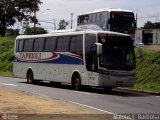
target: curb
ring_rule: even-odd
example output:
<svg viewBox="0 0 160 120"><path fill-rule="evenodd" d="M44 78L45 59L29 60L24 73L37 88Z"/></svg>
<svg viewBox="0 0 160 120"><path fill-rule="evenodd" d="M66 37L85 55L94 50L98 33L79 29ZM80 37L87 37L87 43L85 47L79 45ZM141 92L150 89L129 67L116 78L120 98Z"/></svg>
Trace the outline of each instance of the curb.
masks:
<svg viewBox="0 0 160 120"><path fill-rule="evenodd" d="M116 89L126 91L130 92L141 93L147 94L156 95L160 96L160 92L155 92L144 90L140 90L129 88L124 88L126 87L122 88L124 87L119 87Z"/></svg>

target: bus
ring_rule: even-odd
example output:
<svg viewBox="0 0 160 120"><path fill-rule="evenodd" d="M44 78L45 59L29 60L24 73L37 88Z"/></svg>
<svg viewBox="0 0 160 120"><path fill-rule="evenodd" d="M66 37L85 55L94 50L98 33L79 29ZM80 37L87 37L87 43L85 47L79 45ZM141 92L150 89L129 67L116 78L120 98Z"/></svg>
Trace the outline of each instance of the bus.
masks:
<svg viewBox="0 0 160 120"><path fill-rule="evenodd" d="M136 27L136 22L133 11L121 9L115 9L111 8L109 9L103 9L92 11L93 12L83 13L79 14L77 20L77 24L78 28L87 29L99 30L110 31L118 32L132 35L133 36L134 36Z"/></svg>
<svg viewBox="0 0 160 120"><path fill-rule="evenodd" d="M52 32L47 34L39 35L22 35L17 37L15 44L14 55L13 72L15 77L23 78L27 79L27 83L31 84L32 83L45 80L54 83L65 83L73 86L74 90L79 90L83 86L88 86L104 88L107 90L110 90L115 87L128 87L134 85L135 65L135 58L133 41L129 35L125 34L107 31L103 31L85 30L76 29L74 30L63 30Z"/></svg>

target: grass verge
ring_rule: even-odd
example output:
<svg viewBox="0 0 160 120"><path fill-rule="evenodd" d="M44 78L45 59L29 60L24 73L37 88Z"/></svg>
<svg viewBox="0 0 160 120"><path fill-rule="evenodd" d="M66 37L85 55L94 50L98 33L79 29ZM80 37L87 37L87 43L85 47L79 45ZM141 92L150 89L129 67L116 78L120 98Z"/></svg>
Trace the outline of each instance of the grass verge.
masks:
<svg viewBox="0 0 160 120"><path fill-rule="evenodd" d="M139 58L139 52L137 48L136 50L136 59L137 57L136 62L136 84L135 82L134 88L141 90L147 90L156 92L160 92L160 51L149 50L147 49L143 49L143 57L141 58Z"/></svg>
<svg viewBox="0 0 160 120"><path fill-rule="evenodd" d="M13 60L13 54L14 44L15 38L3 37L5 38L0 38L0 75L3 76L10 76L14 75L12 74L13 62L12 64Z"/></svg>

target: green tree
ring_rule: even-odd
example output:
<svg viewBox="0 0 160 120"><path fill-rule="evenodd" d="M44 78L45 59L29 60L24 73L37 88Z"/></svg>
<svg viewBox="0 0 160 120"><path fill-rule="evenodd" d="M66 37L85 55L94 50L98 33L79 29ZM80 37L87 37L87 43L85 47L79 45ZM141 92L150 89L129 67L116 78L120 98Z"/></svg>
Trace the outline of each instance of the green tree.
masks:
<svg viewBox="0 0 160 120"><path fill-rule="evenodd" d="M147 29L153 29L155 26L155 24L150 21L147 21L144 25L144 27L142 28Z"/></svg>
<svg viewBox="0 0 160 120"><path fill-rule="evenodd" d="M19 35L19 29L7 29L6 32L6 36L10 36L13 37L11 36L15 37Z"/></svg>
<svg viewBox="0 0 160 120"><path fill-rule="evenodd" d="M159 23L155 23L155 29L160 29L160 23L158 22Z"/></svg>
<svg viewBox="0 0 160 120"><path fill-rule="evenodd" d="M58 30L66 29L66 28L69 24L69 22L64 20L65 19L61 20L60 21L58 25L59 26Z"/></svg>
<svg viewBox="0 0 160 120"><path fill-rule="evenodd" d="M45 29L40 27L36 27L35 29L35 33L38 34L46 34L47 33L47 29L46 31ZM25 35L34 35L34 27L30 28L31 27L27 27L24 32Z"/></svg>
<svg viewBox="0 0 160 120"><path fill-rule="evenodd" d="M34 14L33 17L31 14L39 10L39 6L42 2L39 0L0 0L0 34L3 38L4 37L6 32L6 28L10 26L13 26L16 21L16 20L21 21L24 19L30 19L35 20Z"/></svg>
<svg viewBox="0 0 160 120"><path fill-rule="evenodd" d="M160 29L160 23L159 22L155 23L150 22L152 21L147 21L144 25L143 29Z"/></svg>

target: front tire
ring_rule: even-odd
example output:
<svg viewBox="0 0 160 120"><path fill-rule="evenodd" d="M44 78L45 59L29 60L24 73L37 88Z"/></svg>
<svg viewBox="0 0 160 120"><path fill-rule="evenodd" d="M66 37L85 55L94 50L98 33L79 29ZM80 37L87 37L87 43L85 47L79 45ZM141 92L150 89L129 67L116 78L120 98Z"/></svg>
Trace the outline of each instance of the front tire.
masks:
<svg viewBox="0 0 160 120"><path fill-rule="evenodd" d="M33 73L30 69L30 71L28 71L27 76L27 83L29 84L33 84L33 79L34 81L33 77Z"/></svg>
<svg viewBox="0 0 160 120"><path fill-rule="evenodd" d="M73 75L73 80L72 85L75 90L79 91L81 88L81 80L79 75L75 75L74 77Z"/></svg>

